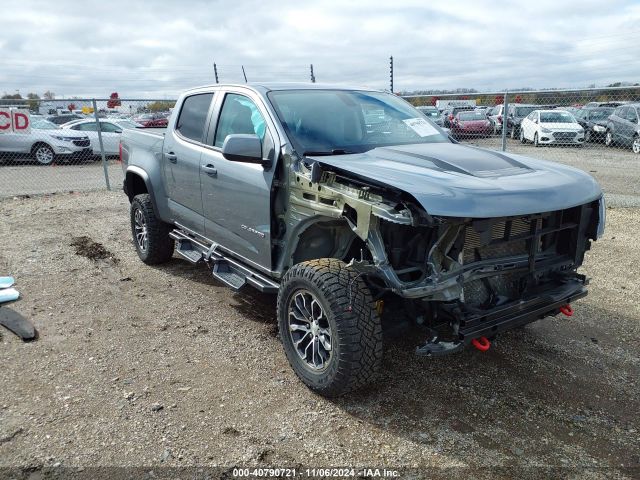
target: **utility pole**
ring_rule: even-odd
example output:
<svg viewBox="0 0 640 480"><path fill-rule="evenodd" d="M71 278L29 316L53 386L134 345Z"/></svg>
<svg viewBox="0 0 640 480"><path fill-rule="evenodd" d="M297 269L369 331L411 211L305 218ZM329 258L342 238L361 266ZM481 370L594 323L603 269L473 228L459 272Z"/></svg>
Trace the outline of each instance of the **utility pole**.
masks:
<svg viewBox="0 0 640 480"><path fill-rule="evenodd" d="M315 79L313 64L310 64L310 75L311 83L316 83L316 77Z"/></svg>
<svg viewBox="0 0 640 480"><path fill-rule="evenodd" d="M246 84L247 82L247 78L244 67L242 64L241 68L242 66L242 71L244 78Z"/></svg>
<svg viewBox="0 0 640 480"><path fill-rule="evenodd" d="M215 62L214 61L213 68L214 66L214 69L215 81L217 85L219 82L218 74L217 70L217 66Z"/></svg>
<svg viewBox="0 0 640 480"><path fill-rule="evenodd" d="M394 91L394 81L393 62L393 56L390 56L390 90L392 94Z"/></svg>

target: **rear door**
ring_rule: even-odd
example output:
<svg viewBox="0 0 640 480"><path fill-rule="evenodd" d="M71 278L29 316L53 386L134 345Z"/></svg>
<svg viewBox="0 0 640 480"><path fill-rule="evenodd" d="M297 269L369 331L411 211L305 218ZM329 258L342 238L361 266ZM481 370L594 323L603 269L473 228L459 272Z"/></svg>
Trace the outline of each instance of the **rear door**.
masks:
<svg viewBox="0 0 640 480"><path fill-rule="evenodd" d="M626 143L631 143L635 134L636 128L638 124L638 117L636 111L633 107L626 107L626 111L624 117L623 138Z"/></svg>
<svg viewBox="0 0 640 480"><path fill-rule="evenodd" d="M170 209L175 221L201 235L204 229L202 201L200 186L200 161L202 152L206 150L204 140L214 93L210 92L201 92L186 96L181 104L175 124L166 132L162 150L163 169Z"/></svg>
<svg viewBox="0 0 640 480"><path fill-rule="evenodd" d="M229 89L219 101L215 125L212 121L208 138L209 148L203 153L201 161L201 180L206 236L239 257L264 270L271 270L271 188L277 153L277 133L271 117L258 95L246 88ZM266 168L261 165L227 160L222 156L222 145L229 134L256 134L262 141L263 159L272 161L272 167Z"/></svg>

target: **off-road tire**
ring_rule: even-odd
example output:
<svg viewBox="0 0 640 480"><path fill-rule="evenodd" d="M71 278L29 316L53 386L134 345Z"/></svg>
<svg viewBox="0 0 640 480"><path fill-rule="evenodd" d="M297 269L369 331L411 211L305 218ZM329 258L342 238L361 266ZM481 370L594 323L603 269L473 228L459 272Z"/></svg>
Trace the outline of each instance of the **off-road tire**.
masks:
<svg viewBox="0 0 640 480"><path fill-rule="evenodd" d="M157 218L149 194L139 194L134 197L130 207L131 230L132 232L133 242L139 257L146 264L151 265L163 263L171 259L174 249L174 241L168 236L171 230L171 226ZM147 241L147 245L146 249L141 248L136 238L136 224L135 217L137 211L140 211L146 223Z"/></svg>
<svg viewBox="0 0 640 480"><path fill-rule="evenodd" d="M285 353L293 369L302 382L311 389L326 397L336 397L357 389L371 382L379 368L382 360L383 347L381 322L376 310L370 291L362 277L343 262L336 259L326 258L301 263L294 266L287 272L282 281L277 300L277 311L279 330ZM301 291L306 291L314 295L322 308L330 326L332 349L331 356L325 369L321 371L312 371L296 351L289 330L289 306L295 295Z"/></svg>

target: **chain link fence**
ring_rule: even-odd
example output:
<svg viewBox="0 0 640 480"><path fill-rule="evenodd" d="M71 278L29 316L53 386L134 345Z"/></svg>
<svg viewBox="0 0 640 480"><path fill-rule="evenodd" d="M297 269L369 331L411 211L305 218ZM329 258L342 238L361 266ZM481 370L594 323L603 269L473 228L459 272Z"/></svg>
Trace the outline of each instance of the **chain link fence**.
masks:
<svg viewBox="0 0 640 480"><path fill-rule="evenodd" d="M606 159L633 168L640 159L640 86L592 89L446 94L407 95L403 97L420 109L432 121L450 130L451 136L461 142L491 149L516 153L560 162L579 167ZM176 101L164 99L111 99L0 100L0 197L58 192L121 188L123 175L119 159L119 143L123 130L130 128L163 130Z"/></svg>
<svg viewBox="0 0 640 480"><path fill-rule="evenodd" d="M0 197L102 189L118 189L122 187L123 174L119 159L120 138L124 130L134 128L164 130L175 101L164 99L146 99L142 100L113 98L103 99L0 100Z"/></svg>
<svg viewBox="0 0 640 480"><path fill-rule="evenodd" d="M452 137L461 142L497 150L505 151L568 163L579 162L580 156L617 158L629 161L640 160L639 118L640 112L640 86L626 87L600 88L577 90L558 90L480 93L406 95L406 99L439 125L449 129Z"/></svg>

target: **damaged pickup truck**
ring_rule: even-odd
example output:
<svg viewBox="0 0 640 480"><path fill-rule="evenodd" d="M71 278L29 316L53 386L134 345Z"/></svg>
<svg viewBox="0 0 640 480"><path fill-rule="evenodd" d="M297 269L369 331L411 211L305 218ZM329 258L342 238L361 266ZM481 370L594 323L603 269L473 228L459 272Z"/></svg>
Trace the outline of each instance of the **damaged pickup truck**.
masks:
<svg viewBox="0 0 640 480"><path fill-rule="evenodd" d="M602 236L606 209L601 189L589 174L560 164L458 144L404 100L385 92L304 84L214 85L186 91L178 100L164 135L128 130L122 135L121 156L125 177L124 190L131 203L131 229L138 256L149 265L168 261L175 252L190 262L207 264L215 278L236 290L248 285L277 295L277 318L285 353L296 374L310 388L328 397L342 394L370 382L382 362L383 340L382 318L411 318L421 336L415 339L417 355L436 356L456 352L472 344L485 351L499 333L548 316L573 313L570 303L586 295L587 278L577 272L592 241Z"/></svg>

